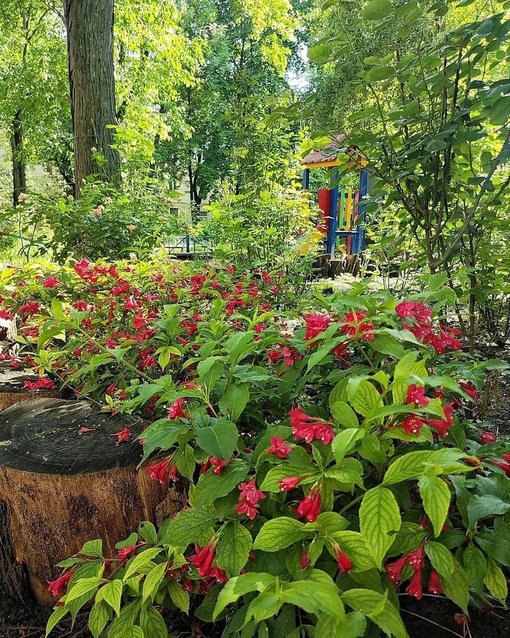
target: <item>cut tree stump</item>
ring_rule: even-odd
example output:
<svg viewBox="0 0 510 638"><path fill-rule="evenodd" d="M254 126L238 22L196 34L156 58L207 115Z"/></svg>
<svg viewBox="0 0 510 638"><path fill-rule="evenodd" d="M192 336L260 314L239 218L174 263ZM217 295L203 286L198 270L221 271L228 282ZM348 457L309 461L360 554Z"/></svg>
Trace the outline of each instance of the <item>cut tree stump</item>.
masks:
<svg viewBox="0 0 510 638"><path fill-rule="evenodd" d="M0 362L0 411L18 403L29 399L47 397L59 397L56 391L47 390L29 391L24 385L25 380L35 382L39 377L35 374L23 368L14 368L7 362Z"/></svg>
<svg viewBox="0 0 510 638"><path fill-rule="evenodd" d="M132 417L100 413L84 401L70 401L49 398L28 400L4 410L0 415L0 593L23 605L30 594L41 604L52 605L55 601L47 590L47 583L62 572L55 564L78 552L85 541L101 537L105 556L116 556L115 544L136 530L140 521L149 520L157 524L180 509L184 503L184 488L170 488L152 480L143 468L136 468L143 454L139 441L129 441L116 445L115 433L128 426L135 436L141 431L141 424Z"/></svg>

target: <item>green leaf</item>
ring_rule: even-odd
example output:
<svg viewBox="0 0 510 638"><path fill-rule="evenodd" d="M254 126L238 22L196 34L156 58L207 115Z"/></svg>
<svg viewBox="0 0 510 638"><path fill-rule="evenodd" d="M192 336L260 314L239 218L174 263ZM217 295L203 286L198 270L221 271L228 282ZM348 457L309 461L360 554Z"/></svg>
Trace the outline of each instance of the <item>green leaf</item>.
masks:
<svg viewBox="0 0 510 638"><path fill-rule="evenodd" d="M360 530L370 552L374 558L378 567L382 568L382 560L394 539L393 533L398 532L401 525L401 519L398 504L392 492L381 486L369 490L364 496L360 508Z"/></svg>
<svg viewBox="0 0 510 638"><path fill-rule="evenodd" d="M307 52L308 58L310 61L321 64L330 61L332 58L332 50L331 46L327 45L314 45L316 46L309 47Z"/></svg>
<svg viewBox="0 0 510 638"><path fill-rule="evenodd" d="M431 562L434 568L438 573L447 577L452 575L454 570L454 560L452 554L445 546L440 543L431 541L427 541L425 544L425 551Z"/></svg>
<svg viewBox="0 0 510 638"><path fill-rule="evenodd" d="M246 625L252 618L257 623L261 622L262 620L276 616L283 604L283 601L281 593L275 593L263 592L253 599L248 608L245 620Z"/></svg>
<svg viewBox="0 0 510 638"><path fill-rule="evenodd" d="M346 403L342 401L335 401L330 407L333 416L336 422L345 427L350 429L359 428L359 423L357 415L351 407Z"/></svg>
<svg viewBox="0 0 510 638"><path fill-rule="evenodd" d="M352 483L357 485L363 488L363 483L362 479L363 473L363 466L356 458L344 458L339 465L332 466L331 468L326 471L325 476L328 478L334 479L340 482L349 484Z"/></svg>
<svg viewBox="0 0 510 638"><path fill-rule="evenodd" d="M140 601L136 600L122 608L119 616L111 624L108 631L108 638L124 638L131 635L129 632L135 624L140 608Z"/></svg>
<svg viewBox="0 0 510 638"><path fill-rule="evenodd" d="M373 66L368 71L363 74L364 80L370 83L387 80L395 76L395 69L390 66ZM395 347L392 348L392 352L386 353L394 356L403 356L404 352L403 347L398 344L394 344ZM374 349L378 350L377 346L373 344ZM396 352L400 353L397 355L392 353ZM387 346L382 346L386 348L387 350Z"/></svg>
<svg viewBox="0 0 510 638"><path fill-rule="evenodd" d="M481 519L497 515L502 515L510 510L510 503L504 501L493 495L486 495L480 496L476 495L472 495L468 502L467 507L469 525L469 529L475 529L477 522Z"/></svg>
<svg viewBox="0 0 510 638"><path fill-rule="evenodd" d="M451 495L448 487L444 480L435 476L423 475L419 481L419 488L425 511L431 522L433 527L435 538L440 535L448 513Z"/></svg>
<svg viewBox="0 0 510 638"><path fill-rule="evenodd" d="M93 577L89 578L84 578L78 581L68 592L66 596L65 602L66 606L73 600L80 598L82 596L87 595L94 591L104 582L105 582L103 578L99 577Z"/></svg>
<svg viewBox="0 0 510 638"><path fill-rule="evenodd" d="M487 563L486 558L482 551L473 545L469 545L465 550L462 556L463 565L466 572L469 584L474 590L480 593L483 591L484 578L487 572Z"/></svg>
<svg viewBox="0 0 510 638"><path fill-rule="evenodd" d="M230 522L222 531L220 535L216 551L216 560L220 567L226 571L229 577L237 576L246 564L248 560L253 541L250 533L244 526L237 522Z"/></svg>
<svg viewBox="0 0 510 638"><path fill-rule="evenodd" d="M356 442L365 435L365 430L358 428L354 429L350 428L340 432L334 439L332 443L332 449L334 457L337 463L341 463L345 455L353 451L356 445Z"/></svg>
<svg viewBox="0 0 510 638"><path fill-rule="evenodd" d="M218 406L223 414L235 423L246 407L249 400L249 390L247 384L242 383L230 386L218 402Z"/></svg>
<svg viewBox="0 0 510 638"><path fill-rule="evenodd" d="M364 416L368 416L373 410L383 407L383 402L381 396L373 384L363 378L357 385L353 387L348 384L348 390L350 402L353 407L356 411Z"/></svg>
<svg viewBox="0 0 510 638"><path fill-rule="evenodd" d="M455 462L459 459L465 457L465 453L451 448L446 448L435 451L422 450L408 453L397 458L390 466L386 472L383 483L384 485L388 485L420 477L427 469L427 474L446 474L453 473L457 471L469 471L473 468L467 465Z"/></svg>
<svg viewBox="0 0 510 638"><path fill-rule="evenodd" d="M371 20L378 21L384 19L392 13L392 7L389 0L372 0L363 10L363 17L367 20Z"/></svg>
<svg viewBox="0 0 510 638"><path fill-rule="evenodd" d="M487 571L484 580L484 582L491 594L505 605L508 594L508 587L505 575L501 569L493 559L489 557L487 567Z"/></svg>
<svg viewBox="0 0 510 638"><path fill-rule="evenodd" d="M371 590L365 589L352 589L343 593L341 597L344 603L356 611L363 613L379 627L384 631L387 636L392 636L396 638L409 638L399 613L389 600L387 600L387 596Z"/></svg>
<svg viewBox="0 0 510 638"><path fill-rule="evenodd" d="M48 636L54 628L62 619L65 615L69 613L69 609L63 606L55 608L56 609L52 613L48 619L46 626L46 636ZM93 637L96 638L96 636Z"/></svg>
<svg viewBox="0 0 510 638"><path fill-rule="evenodd" d="M180 547L186 547L191 543L199 541L202 537L218 519L218 515L215 508L210 505L197 508L196 507L186 510L182 510L172 519L168 521L161 533L161 542L168 545Z"/></svg>
<svg viewBox="0 0 510 638"><path fill-rule="evenodd" d="M85 542L80 551L80 554L84 554L83 555L103 559L102 546L102 539L97 539Z"/></svg>
<svg viewBox="0 0 510 638"><path fill-rule="evenodd" d="M405 355L405 351L403 347L394 336L387 334L377 334L374 339L370 343L371 347L378 352L392 356L399 360ZM381 77L378 79L387 79L395 74L395 70L391 67L384 67L389 70L387 76L388 77ZM374 81L373 79L368 81Z"/></svg>
<svg viewBox="0 0 510 638"><path fill-rule="evenodd" d="M236 461L226 466L221 473L217 475L209 471L201 476L195 488L194 495L194 506L199 507L207 504L211 504L217 499L226 496L240 484L246 477L249 469L246 463Z"/></svg>
<svg viewBox="0 0 510 638"><path fill-rule="evenodd" d="M329 404L331 411L333 404L339 402L344 403L344 405L348 398L347 393L347 387L348 379L344 378L338 382L331 392L329 396ZM353 413L356 420L352 420L352 416L348 422L347 421L346 427L357 427L354 423L358 422L356 415ZM333 412L331 413L335 416Z"/></svg>
<svg viewBox="0 0 510 638"><path fill-rule="evenodd" d="M246 332L241 332L233 334L225 343L224 347L227 353L229 354L232 364L234 364L253 347L253 338L256 334L252 331L248 331Z"/></svg>
<svg viewBox="0 0 510 638"><path fill-rule="evenodd" d="M352 612L346 615L344 619L338 619L331 615L324 613L320 614L315 629L314 638L360 638L365 634L367 622L365 616L358 612Z"/></svg>
<svg viewBox="0 0 510 638"><path fill-rule="evenodd" d="M117 616L119 616L123 589L123 583L119 580L112 580L101 588L95 600L103 600L111 606Z"/></svg>
<svg viewBox="0 0 510 638"><path fill-rule="evenodd" d="M332 537L348 555L353 562L355 571L364 571L372 569L376 567L376 563L369 550L366 542L362 535L358 532L346 530L337 532L331 535Z"/></svg>
<svg viewBox="0 0 510 638"><path fill-rule="evenodd" d="M344 609L338 588L334 583L324 582L319 582L311 580L301 580L292 582L285 585L282 593L284 602L292 604L303 609L307 612L316 614L327 613L341 620L345 617Z"/></svg>
<svg viewBox="0 0 510 638"><path fill-rule="evenodd" d="M166 561L155 566L146 576L143 583L142 596L142 601L149 599L153 601L164 579L168 564Z"/></svg>
<svg viewBox="0 0 510 638"><path fill-rule="evenodd" d="M310 532L306 529L304 524L294 519L287 517L278 517L264 523L253 544L253 549L269 552L274 552L286 548L294 543L303 539L310 535Z"/></svg>
<svg viewBox="0 0 510 638"><path fill-rule="evenodd" d="M105 602L96 602L91 609L88 620L88 628L94 638L98 638L104 629L110 617L109 609Z"/></svg>
<svg viewBox="0 0 510 638"><path fill-rule="evenodd" d="M467 575L458 562L454 558L454 568L453 572L450 576L440 575L440 579L445 595L449 598L456 604L466 613L470 597L469 590L469 585Z"/></svg>
<svg viewBox="0 0 510 638"><path fill-rule="evenodd" d="M219 420L212 426L195 429L196 444L207 453L220 459L230 460L233 452L237 445L239 435L235 424L226 420Z"/></svg>
<svg viewBox="0 0 510 638"><path fill-rule="evenodd" d="M227 605L238 600L242 596L250 592L257 591L262 592L266 590L270 587L275 587L276 581L276 577L267 573L252 572L235 577L230 579L219 593L213 615L213 619L217 618Z"/></svg>
<svg viewBox="0 0 510 638"><path fill-rule="evenodd" d="M143 550L138 554L129 560L123 577L124 581L137 572L146 568L151 562L153 558L163 551L162 547L157 548L151 548Z"/></svg>
<svg viewBox="0 0 510 638"><path fill-rule="evenodd" d="M189 609L190 600L189 593L185 591L181 585L175 581L168 579L167 584L169 594L176 607L185 613L188 613Z"/></svg>
<svg viewBox="0 0 510 638"><path fill-rule="evenodd" d="M320 471L317 468L297 466L289 464L281 464L274 467L268 472L261 485L260 489L265 492L281 492L280 481L285 478L296 477L303 477L299 485L311 483L318 479L320 475ZM306 471L308 469L311 471Z"/></svg>

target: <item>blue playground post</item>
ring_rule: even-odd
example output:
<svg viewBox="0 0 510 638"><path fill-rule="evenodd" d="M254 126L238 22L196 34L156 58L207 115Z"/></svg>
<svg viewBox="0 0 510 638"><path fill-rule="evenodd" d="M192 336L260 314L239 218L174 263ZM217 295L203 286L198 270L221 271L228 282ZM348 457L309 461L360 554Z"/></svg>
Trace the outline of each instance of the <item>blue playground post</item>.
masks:
<svg viewBox="0 0 510 638"><path fill-rule="evenodd" d="M353 254L361 252L364 248L365 241L364 220L365 206L364 199L368 193L368 171L365 169L361 169L360 174L359 196L357 233L353 237Z"/></svg>

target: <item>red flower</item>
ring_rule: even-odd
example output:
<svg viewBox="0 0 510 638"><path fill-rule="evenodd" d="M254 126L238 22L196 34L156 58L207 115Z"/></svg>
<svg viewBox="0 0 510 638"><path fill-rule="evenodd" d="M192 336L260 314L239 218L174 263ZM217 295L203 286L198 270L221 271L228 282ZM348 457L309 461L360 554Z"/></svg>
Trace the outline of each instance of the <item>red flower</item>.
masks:
<svg viewBox="0 0 510 638"><path fill-rule="evenodd" d="M167 417L172 420L178 418L186 418L187 416L185 412L182 408L184 402L184 398L180 396L177 400L167 407Z"/></svg>
<svg viewBox="0 0 510 638"><path fill-rule="evenodd" d="M112 435L117 437L117 441L116 444L117 446L124 442L126 442L132 439L133 435L132 431L127 427L125 427L120 431Z"/></svg>
<svg viewBox="0 0 510 638"><path fill-rule="evenodd" d="M117 551L117 556L123 561L124 561L130 557L140 546L141 545L132 545L134 546L130 546L124 547L122 548Z"/></svg>
<svg viewBox="0 0 510 638"><path fill-rule="evenodd" d="M423 592L421 580L421 569L417 569L414 574L409 585L406 589L406 591L409 595L414 597L418 600L422 600Z"/></svg>
<svg viewBox="0 0 510 638"><path fill-rule="evenodd" d="M313 417L305 413L299 408L295 408L290 410L289 414L290 418L290 422L295 440L304 439L306 443L310 443L314 440L320 440L327 445L334 439L334 432L332 426L328 423L319 418Z"/></svg>
<svg viewBox="0 0 510 638"><path fill-rule="evenodd" d="M66 591L67 584L68 584L73 574L73 571L68 571L55 580L48 582L48 590L55 598L59 598L63 596Z"/></svg>
<svg viewBox="0 0 510 638"><path fill-rule="evenodd" d="M404 402L406 404L412 404L416 407L429 405L429 398L425 396L425 388L422 386L418 386L414 384L411 384L408 389L406 398Z"/></svg>
<svg viewBox="0 0 510 638"><path fill-rule="evenodd" d="M447 430L454 424L453 417L453 404L446 404L443 408L445 415L445 419L441 420L437 419L427 419L426 422L434 428L438 432L441 437L445 437L447 434Z"/></svg>
<svg viewBox="0 0 510 638"><path fill-rule="evenodd" d="M274 454L280 458L285 459L291 452L293 448L289 445L284 443L285 439L276 437L271 437L270 440L271 446L267 449L267 454Z"/></svg>
<svg viewBox="0 0 510 638"><path fill-rule="evenodd" d="M373 323L362 323L367 314L367 311L354 311L347 313L344 323L340 329L342 333L352 336L354 338L358 338L366 340L372 340L375 338L374 327Z"/></svg>
<svg viewBox="0 0 510 638"><path fill-rule="evenodd" d="M57 277L48 277L42 281L42 286L45 288L53 288L59 285L61 283L60 282Z"/></svg>
<svg viewBox="0 0 510 638"><path fill-rule="evenodd" d="M305 569L309 567L310 563L310 558L308 553L305 549L302 553L300 560L300 565L301 569Z"/></svg>
<svg viewBox="0 0 510 638"><path fill-rule="evenodd" d="M305 340L309 340L315 337L326 330L331 322L331 318L326 315L315 315L309 313L304 315L304 319L306 323L306 330L304 338Z"/></svg>
<svg viewBox="0 0 510 638"><path fill-rule="evenodd" d="M170 458L166 459L153 465L147 467L146 469L151 479L156 480L163 484L167 478L168 473L168 469L170 462Z"/></svg>
<svg viewBox="0 0 510 638"><path fill-rule="evenodd" d="M401 424L401 426L407 434L418 434L425 423L422 419L415 415L408 415Z"/></svg>
<svg viewBox="0 0 510 638"><path fill-rule="evenodd" d="M407 555L407 562L416 570L422 569L424 565L424 545L422 545L415 550Z"/></svg>
<svg viewBox="0 0 510 638"><path fill-rule="evenodd" d="M428 591L433 594L441 594L443 591L441 582L439 578L439 575L436 570L433 569L430 574L430 575L427 587Z"/></svg>
<svg viewBox="0 0 510 638"><path fill-rule="evenodd" d="M399 317L404 318L414 318L419 324L424 324L428 323L433 312L422 302L405 301L396 306L395 310Z"/></svg>
<svg viewBox="0 0 510 638"><path fill-rule="evenodd" d="M349 558L341 549L336 543L334 547L337 555L337 562L339 570L343 573L347 573L352 569L353 565L352 561Z"/></svg>
<svg viewBox="0 0 510 638"><path fill-rule="evenodd" d="M480 440L482 444L489 444L494 442L497 440L497 436L493 432L487 431L483 431L480 436Z"/></svg>
<svg viewBox="0 0 510 638"><path fill-rule="evenodd" d="M479 394L479 393L476 387L473 383L469 382L460 382L460 386L469 397L474 401L478 400Z"/></svg>
<svg viewBox="0 0 510 638"><path fill-rule="evenodd" d="M390 581L394 584L398 584L400 580L401 574L403 569L407 563L407 556L405 556L391 563L389 563L385 566L385 570L388 577Z"/></svg>
<svg viewBox="0 0 510 638"><path fill-rule="evenodd" d="M6 310L2 308L0 310L0 319L3 319L7 321L11 321L14 319L13 315Z"/></svg>
<svg viewBox="0 0 510 638"><path fill-rule="evenodd" d="M189 561L194 565L201 577L206 577L210 576L210 572L215 555L216 541L212 541L202 548L195 544L195 554L189 557Z"/></svg>
<svg viewBox="0 0 510 638"><path fill-rule="evenodd" d="M33 382L29 381L24 381L24 387L32 391L35 391L43 389L53 389L56 387L54 382L50 379L44 377L40 377L37 381Z"/></svg>
<svg viewBox="0 0 510 638"><path fill-rule="evenodd" d="M299 517L305 518L309 522L314 522L317 518L320 512L321 504L321 495L319 490L314 486L310 492L299 504L296 512Z"/></svg>
<svg viewBox="0 0 510 638"><path fill-rule="evenodd" d="M258 515L258 511L256 507L258 501L263 499L266 497L264 493L256 488L256 480L253 479L248 482L244 482L239 485L240 493L239 502L235 507L238 514L247 516L251 521Z"/></svg>
<svg viewBox="0 0 510 638"><path fill-rule="evenodd" d="M212 474L216 475L220 475L227 464L227 461L214 457L210 457L209 461L211 466L213 467Z"/></svg>
<svg viewBox="0 0 510 638"><path fill-rule="evenodd" d="M31 301L27 301L26 303L22 305L19 309L19 313L23 315L27 315L36 314L40 313L40 306L37 302Z"/></svg>
<svg viewBox="0 0 510 638"><path fill-rule="evenodd" d="M285 478L280 480L279 486L281 491L289 491L293 489L300 483L301 479L301 477L288 477L290 478Z"/></svg>
<svg viewBox="0 0 510 638"><path fill-rule="evenodd" d="M501 469L510 477L510 462L505 461L491 460L492 463L496 465Z"/></svg>

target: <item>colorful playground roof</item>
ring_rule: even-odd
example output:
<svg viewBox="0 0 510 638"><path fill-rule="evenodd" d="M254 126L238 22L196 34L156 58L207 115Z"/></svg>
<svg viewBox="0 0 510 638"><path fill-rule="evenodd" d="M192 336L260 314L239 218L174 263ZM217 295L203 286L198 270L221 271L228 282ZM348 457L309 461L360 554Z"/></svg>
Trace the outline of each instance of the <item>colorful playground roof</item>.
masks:
<svg viewBox="0 0 510 638"><path fill-rule="evenodd" d="M341 133L330 137L330 141L324 145L319 149L312 151L305 156L302 161L303 168L325 168L337 166L341 164L339 156L343 154L347 155L350 159L349 168L362 168L368 164L368 160L357 146L346 144L349 135Z"/></svg>

